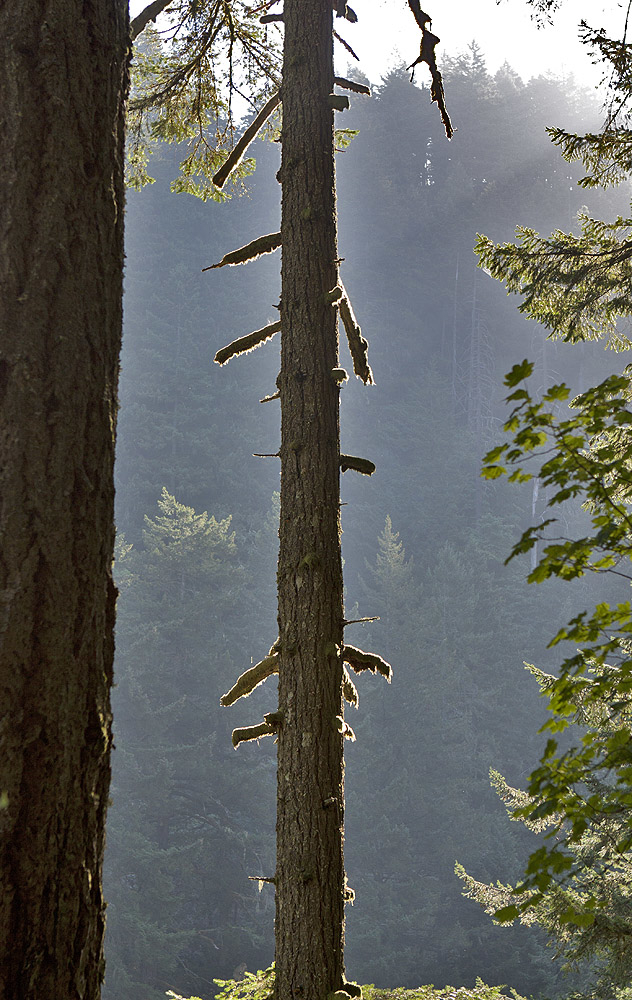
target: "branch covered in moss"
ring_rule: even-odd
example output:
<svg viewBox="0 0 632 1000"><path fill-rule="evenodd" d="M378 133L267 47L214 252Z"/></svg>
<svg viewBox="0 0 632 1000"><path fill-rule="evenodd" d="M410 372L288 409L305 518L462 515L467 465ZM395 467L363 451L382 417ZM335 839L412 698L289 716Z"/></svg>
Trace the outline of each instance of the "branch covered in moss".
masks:
<svg viewBox="0 0 632 1000"><path fill-rule="evenodd" d="M271 735L275 733L275 728L265 722L256 726L233 729L232 738L232 743L235 750L241 742L256 740L267 735Z"/></svg>
<svg viewBox="0 0 632 1000"><path fill-rule="evenodd" d="M224 255L220 262L202 269L202 272L230 265L235 265L248 262L257 258L262 255L275 251L281 244L281 232L263 235L262 236L239 248Z"/></svg>
<svg viewBox="0 0 632 1000"><path fill-rule="evenodd" d="M340 468L343 473L348 470L351 469L365 475L371 476L376 468L375 464L369 460L359 457L340 454Z"/></svg>
<svg viewBox="0 0 632 1000"><path fill-rule="evenodd" d="M221 697L220 703L224 708L233 704L240 698L249 696L255 688L271 675L278 672L278 653L273 653L243 673L231 689Z"/></svg>
<svg viewBox="0 0 632 1000"><path fill-rule="evenodd" d="M240 162L248 147L254 139L265 122L281 101L281 96L278 91L269 99L256 116L252 123L245 131L242 136L212 179L214 185L221 189L232 171Z"/></svg>
<svg viewBox="0 0 632 1000"><path fill-rule="evenodd" d="M276 322L236 340L218 351L213 360L220 365L223 365L233 357L243 354L248 353L280 331L281 327L281 321Z"/></svg>
<svg viewBox="0 0 632 1000"><path fill-rule="evenodd" d="M353 311L346 289L341 283L342 295L339 301L339 311L347 336L349 347L353 362L354 372L365 384L374 384L373 374L368 362L368 343L362 334Z"/></svg>
<svg viewBox="0 0 632 1000"><path fill-rule="evenodd" d="M343 648L343 661L349 664L356 673L362 672L367 669L374 673L380 673L390 684L392 677L392 668L390 664L378 655L363 651L353 646L345 645Z"/></svg>

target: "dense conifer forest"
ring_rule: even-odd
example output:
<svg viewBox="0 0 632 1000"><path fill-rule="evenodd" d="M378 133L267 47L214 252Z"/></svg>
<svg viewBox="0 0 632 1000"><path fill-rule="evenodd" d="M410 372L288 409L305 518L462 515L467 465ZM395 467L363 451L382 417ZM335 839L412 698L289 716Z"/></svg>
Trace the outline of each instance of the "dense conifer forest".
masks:
<svg viewBox="0 0 632 1000"><path fill-rule="evenodd" d="M366 483L343 476L343 544L348 618L380 617L350 630L350 641L379 650L396 668L391 690L378 678L367 680L346 759L347 812L346 866L356 903L347 909L347 969L350 979L386 986L507 983L521 993L552 997L570 989L542 935L532 927L499 928L468 898L453 870L457 861L482 882L517 878L534 837L508 819L489 782L489 768L498 768L512 785L523 785L542 748L537 729L545 708L522 662L546 669L555 663L546 647L558 624L591 600L590 583L525 585L530 558L503 565L518 532L543 513L545 499L531 483L518 490L480 479L481 455L498 440L505 413L503 375L516 361L530 357L542 386L563 378L578 392L611 369L600 344L566 345L547 341L543 329L520 316L500 285L475 265L476 233L510 241L516 224L570 230L582 205L606 219L626 205L626 193L578 189L581 168L564 163L544 131L546 124L587 131L599 123L599 105L570 79L537 78L525 83L506 64L492 77L475 42L467 53L446 60L443 73L457 136L448 144L426 88L411 87L405 69L394 69L369 98L354 97L343 126L359 133L338 157L340 253L345 259L345 281L370 348L377 389L360 392L352 379L343 392L343 451L370 456L378 470ZM220 710L219 699L251 661L252 651L274 643L279 472L276 459L251 456L278 450L278 403L257 401L274 392L280 357L274 341L221 372L211 361L220 346L276 317L279 287L277 254L245 267L200 273L229 249L279 227L278 146L262 140L253 149L258 164L242 195L223 205L169 193L178 169L178 152L165 146L153 168L157 184L128 196L124 339L117 467L117 581L120 589L114 710L116 744L105 883L108 907L106 1000L158 1000L168 990L211 998L215 979L238 978L273 961L273 888L257 879L274 871L275 750L272 741L232 749L230 731L267 707L256 690L247 705ZM583 515L569 504L562 515L572 525Z"/></svg>

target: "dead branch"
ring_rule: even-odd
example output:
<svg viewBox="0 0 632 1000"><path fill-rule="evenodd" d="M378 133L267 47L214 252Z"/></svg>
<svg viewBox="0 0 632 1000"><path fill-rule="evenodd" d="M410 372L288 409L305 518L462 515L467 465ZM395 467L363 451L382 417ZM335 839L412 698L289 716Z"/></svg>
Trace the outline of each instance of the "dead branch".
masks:
<svg viewBox="0 0 632 1000"><path fill-rule="evenodd" d="M281 321L278 321L234 341L217 352L214 358L214 362L223 365L233 357L248 353L280 331L281 327Z"/></svg>
<svg viewBox="0 0 632 1000"><path fill-rule="evenodd" d="M216 187L222 188L229 175L241 160L246 150L272 112L281 101L280 91L273 95L259 112L251 124L246 130L218 171L214 175L212 180Z"/></svg>

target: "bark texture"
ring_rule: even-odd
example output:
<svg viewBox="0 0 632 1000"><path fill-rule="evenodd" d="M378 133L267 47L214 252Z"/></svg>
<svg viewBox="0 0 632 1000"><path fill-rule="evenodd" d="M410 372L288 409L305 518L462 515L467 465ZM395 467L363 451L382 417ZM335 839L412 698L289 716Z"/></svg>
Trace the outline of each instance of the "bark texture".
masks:
<svg viewBox="0 0 632 1000"><path fill-rule="evenodd" d="M123 115L127 84L128 17L126 0L14 0L0 5L0 191L0 806L0 999L10 1000L98 1000L103 972L104 904L100 885L109 779L110 717L115 589L110 575L113 550L113 465L123 265Z"/></svg>
<svg viewBox="0 0 632 1000"><path fill-rule="evenodd" d="M333 135L333 112L328 98L333 88L332 0L284 0L285 39L282 92L283 110L282 161L282 362L279 382L282 414L280 544L278 573L280 654L279 707L283 717L278 740L277 862L276 874L276 984L278 1000L321 1000L342 985L344 930L342 672L343 612L339 496L339 389L331 371L338 366L337 313L326 295L338 282Z"/></svg>

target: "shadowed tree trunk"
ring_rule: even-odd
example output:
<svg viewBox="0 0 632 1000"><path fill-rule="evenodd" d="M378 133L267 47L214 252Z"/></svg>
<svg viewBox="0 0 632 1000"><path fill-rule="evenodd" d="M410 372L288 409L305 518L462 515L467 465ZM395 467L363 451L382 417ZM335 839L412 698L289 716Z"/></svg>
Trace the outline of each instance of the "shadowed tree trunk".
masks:
<svg viewBox="0 0 632 1000"><path fill-rule="evenodd" d="M128 17L126 0L15 0L0 6L0 72L2 153L0 167L0 579L0 999L9 1000L98 1000L103 972L102 942L104 923L101 871L109 780L110 718L115 590L111 576L113 544L113 460L121 318L123 246L123 115L127 84Z"/></svg>
<svg viewBox="0 0 632 1000"><path fill-rule="evenodd" d="M344 931L342 671L343 601L340 541L339 479L339 387L331 372L338 365L337 312L326 295L338 283L333 118L329 97L333 89L332 0L284 0L285 37L282 93L283 109L282 160L282 359L280 381L282 419L280 546L278 571L280 656L279 705L282 717L278 743L277 862L276 874L276 979L278 1000L321 1000L342 985Z"/></svg>

